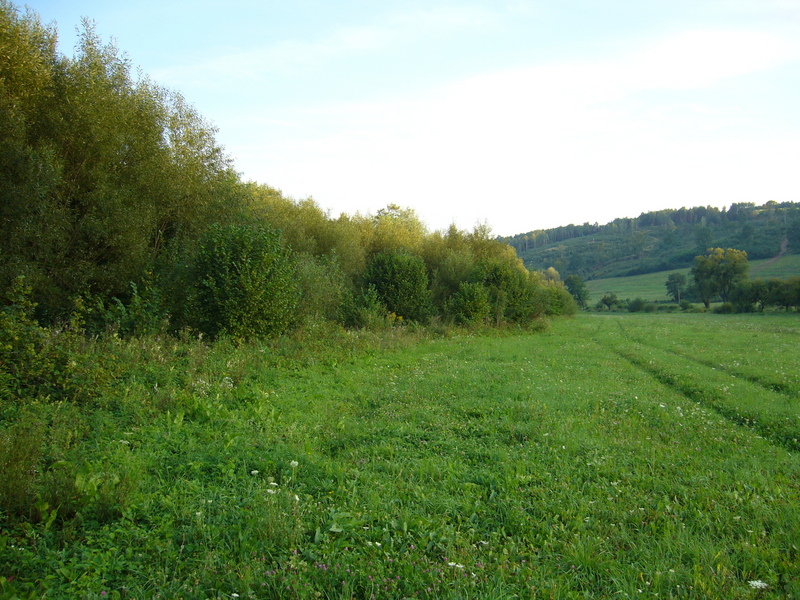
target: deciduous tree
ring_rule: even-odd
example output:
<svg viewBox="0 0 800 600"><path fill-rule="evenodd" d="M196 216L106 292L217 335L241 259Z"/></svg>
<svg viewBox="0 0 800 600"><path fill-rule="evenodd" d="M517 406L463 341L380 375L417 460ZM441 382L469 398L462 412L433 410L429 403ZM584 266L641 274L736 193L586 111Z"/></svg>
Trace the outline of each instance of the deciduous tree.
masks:
<svg viewBox="0 0 800 600"><path fill-rule="evenodd" d="M687 279L683 273L676 272L670 274L668 277L665 285L669 296L672 297L675 302L680 303L682 295L686 287Z"/></svg>

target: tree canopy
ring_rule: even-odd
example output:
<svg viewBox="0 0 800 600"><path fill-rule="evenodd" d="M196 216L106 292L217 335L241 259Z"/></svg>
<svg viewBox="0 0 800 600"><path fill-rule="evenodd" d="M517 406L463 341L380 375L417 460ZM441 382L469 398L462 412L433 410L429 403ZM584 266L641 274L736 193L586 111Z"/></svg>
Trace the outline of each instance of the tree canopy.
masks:
<svg viewBox="0 0 800 600"><path fill-rule="evenodd" d="M23 277L41 323L65 321L76 311L91 312L91 322L126 314L125 331L137 329L129 321L147 309L151 323L167 323L174 331L186 326L211 336L227 333L241 337L271 335L308 320L323 319L352 323L351 316L367 309L378 320L391 313L420 323L434 317L466 323L487 323L487 306L493 323L523 323L544 314L570 312L557 271L550 269L540 276L527 270L512 247L492 237L488 226L431 233L412 210L391 204L373 214L331 216L311 199L295 200L266 185L242 181L228 155L216 141L216 130L179 94L134 73L129 59L113 44L102 42L90 21L84 21L73 57L58 54L56 28L42 25L37 15L0 0L0 174L0 292L7 293Z"/></svg>
<svg viewBox="0 0 800 600"><path fill-rule="evenodd" d="M696 290L707 309L712 299L718 295L725 302L731 301L731 292L736 285L746 278L748 269L747 252L735 249L709 248L707 254L695 257L695 266L690 270Z"/></svg>

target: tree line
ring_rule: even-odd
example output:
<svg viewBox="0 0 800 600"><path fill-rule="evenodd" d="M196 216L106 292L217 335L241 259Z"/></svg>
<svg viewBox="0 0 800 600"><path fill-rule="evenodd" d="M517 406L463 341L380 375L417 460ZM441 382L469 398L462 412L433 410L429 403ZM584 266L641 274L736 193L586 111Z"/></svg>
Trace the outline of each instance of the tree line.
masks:
<svg viewBox="0 0 800 600"><path fill-rule="evenodd" d="M26 292L35 318L42 324L64 323L77 315L88 330L99 331L112 327L121 332L189 329L214 337L225 334L243 338L279 334L313 321L332 321L354 328L392 323L442 321L466 324L524 324L542 315L574 312L574 302L557 277L527 270L512 247L492 237L487 227L430 232L411 210L391 205L373 214L332 216L310 199L295 200L266 185L243 181L232 161L215 139L216 130L178 93L165 89L143 75L134 76L130 60L113 45L100 40L91 22L85 21L73 59L56 51L57 32L31 11L23 12L6 0L0 0L0 195L0 289L8 306Z"/></svg>

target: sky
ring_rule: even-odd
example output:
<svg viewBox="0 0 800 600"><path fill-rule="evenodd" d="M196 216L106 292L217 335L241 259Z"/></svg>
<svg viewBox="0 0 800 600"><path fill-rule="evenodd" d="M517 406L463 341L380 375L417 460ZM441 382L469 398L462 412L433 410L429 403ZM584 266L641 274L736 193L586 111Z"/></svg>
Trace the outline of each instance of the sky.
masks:
<svg viewBox="0 0 800 600"><path fill-rule="evenodd" d="M134 66L160 85L180 92L218 131L216 136L245 180L266 184L297 200L311 197L332 216L374 213L390 204L413 209L430 230L488 225L495 234L504 236L575 223L604 223L654 210L696 206L726 207L735 202L800 201L800 0L383 0L126 0L30 0L28 6L58 28L60 52L72 57L83 17L92 20L101 39L113 40Z"/></svg>

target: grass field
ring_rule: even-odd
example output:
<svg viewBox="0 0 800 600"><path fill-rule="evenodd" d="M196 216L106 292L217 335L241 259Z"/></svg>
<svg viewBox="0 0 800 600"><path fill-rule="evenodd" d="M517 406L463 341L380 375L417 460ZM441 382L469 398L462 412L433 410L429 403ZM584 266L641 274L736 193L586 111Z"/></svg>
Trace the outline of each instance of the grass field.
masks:
<svg viewBox="0 0 800 600"><path fill-rule="evenodd" d="M667 294L665 284L670 273L679 272L689 276L690 268L626 277L611 278L587 281L586 285L590 295L590 304L594 305L606 292L614 292L621 299L633 299L638 297L648 301L654 301L663 302L671 299ZM800 275L800 254L783 256L775 261L767 260L750 261L749 273L752 278L760 277L764 279L775 278L786 278Z"/></svg>
<svg viewBox="0 0 800 600"><path fill-rule="evenodd" d="M468 335L387 349L264 368L266 348L228 348L204 357L203 367L182 382L170 367L170 349L161 348L164 362L128 381L112 411L95 417L80 459L82 488L98 495L97 508L61 524L50 517L0 531L1 598L781 598L800 598L800 321L796 315L586 314L553 323L545 333L495 336ZM134 418L126 403L163 404L164 388L177 397L167 409ZM103 489L118 496L119 512L103 513Z"/></svg>

